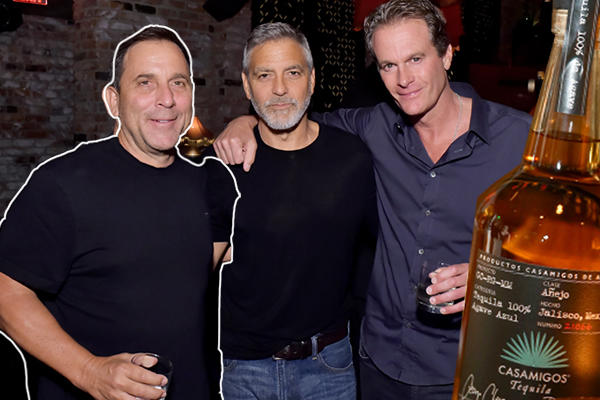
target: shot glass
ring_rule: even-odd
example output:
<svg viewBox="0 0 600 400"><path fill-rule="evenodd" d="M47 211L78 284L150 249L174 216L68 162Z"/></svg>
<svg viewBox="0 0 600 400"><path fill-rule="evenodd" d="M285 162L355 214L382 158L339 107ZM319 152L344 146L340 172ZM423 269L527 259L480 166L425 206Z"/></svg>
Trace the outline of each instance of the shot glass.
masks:
<svg viewBox="0 0 600 400"><path fill-rule="evenodd" d="M173 365L171 361L165 357L159 355L154 353L142 353L134 356L131 361L133 363L141 366L157 374L163 375L168 379L167 384L163 386L156 386L154 387L164 390L166 394L170 383L172 375L173 369ZM143 363L142 356L147 356L155 358L157 361L153 366L147 367ZM167 397L166 395L160 399L163 400Z"/></svg>
<svg viewBox="0 0 600 400"><path fill-rule="evenodd" d="M420 278L417 287L417 305L420 310L432 314L441 314L441 309L446 306L453 305L454 301L435 304L430 303L430 296L426 291L427 287L432 284L430 274L441 268L451 265L442 261L432 262L427 260L421 265ZM454 288L449 289L454 291ZM437 293L436 296L440 294L442 293Z"/></svg>

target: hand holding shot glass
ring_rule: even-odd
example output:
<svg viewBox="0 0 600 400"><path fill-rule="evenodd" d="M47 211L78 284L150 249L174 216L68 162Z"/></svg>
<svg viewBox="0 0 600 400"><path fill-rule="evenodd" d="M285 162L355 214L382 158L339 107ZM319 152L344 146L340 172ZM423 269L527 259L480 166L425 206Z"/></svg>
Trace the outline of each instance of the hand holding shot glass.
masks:
<svg viewBox="0 0 600 400"><path fill-rule="evenodd" d="M425 260L420 268L420 275L417 287L417 303L419 310L432 314L448 314L460 312L464 309L464 301L461 301L465 294L468 268L468 264L464 263L460 264L451 264L441 261L437 261Z"/></svg>
<svg viewBox="0 0 600 400"><path fill-rule="evenodd" d="M158 389L162 389L164 391L164 395L159 399L162 400L167 397L167 391L171 378L173 370L173 365L170 360L157 354L151 353L138 353L131 358L131 362L136 365L142 366L150 371L163 376L166 378L166 383L164 379L161 386L153 386Z"/></svg>

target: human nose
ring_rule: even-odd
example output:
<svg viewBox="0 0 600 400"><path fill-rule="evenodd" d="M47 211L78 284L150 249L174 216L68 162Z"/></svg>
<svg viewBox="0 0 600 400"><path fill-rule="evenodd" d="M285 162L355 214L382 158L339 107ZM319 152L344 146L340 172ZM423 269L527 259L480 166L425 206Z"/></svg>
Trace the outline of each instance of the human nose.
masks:
<svg viewBox="0 0 600 400"><path fill-rule="evenodd" d="M283 76L279 76L274 79L273 84L273 89L272 87L273 94L280 96L284 96L287 92L287 88L286 83Z"/></svg>
<svg viewBox="0 0 600 400"><path fill-rule="evenodd" d="M172 90L168 84L166 85L160 85L157 92L157 104L168 108L172 107L175 103L175 98Z"/></svg>
<svg viewBox="0 0 600 400"><path fill-rule="evenodd" d="M403 67L399 67L397 71L397 79L398 85L404 88L408 87L413 81L414 79L413 75L410 70L409 68Z"/></svg>

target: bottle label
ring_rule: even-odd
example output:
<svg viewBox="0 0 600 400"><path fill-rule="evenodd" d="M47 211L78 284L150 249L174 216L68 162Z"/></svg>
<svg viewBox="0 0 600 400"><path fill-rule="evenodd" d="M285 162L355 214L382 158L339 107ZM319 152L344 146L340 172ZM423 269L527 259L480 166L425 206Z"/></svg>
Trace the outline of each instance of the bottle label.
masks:
<svg viewBox="0 0 600 400"><path fill-rule="evenodd" d="M520 262L479 251L474 272L472 294L469 306L469 321L463 347L463 359L458 383L458 400L540 399L549 400L572 396L600 396L600 364L598 356L600 352L600 271L568 270L556 269Z"/></svg>
<svg viewBox="0 0 600 400"><path fill-rule="evenodd" d="M596 26L597 22L599 1L593 0L573 0L569 15L568 27L565 38L563 54L563 71L557 109L560 113L575 115L584 115L585 113L588 84L594 45Z"/></svg>

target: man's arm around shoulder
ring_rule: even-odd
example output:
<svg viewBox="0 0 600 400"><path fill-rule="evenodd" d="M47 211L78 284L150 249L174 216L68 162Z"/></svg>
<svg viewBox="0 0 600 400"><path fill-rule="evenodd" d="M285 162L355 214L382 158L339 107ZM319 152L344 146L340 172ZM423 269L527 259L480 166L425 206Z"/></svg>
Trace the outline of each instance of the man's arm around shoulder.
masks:
<svg viewBox="0 0 600 400"><path fill-rule="evenodd" d="M232 120L218 136L213 145L216 155L227 164L243 164L243 168L247 173L254 162L257 148L257 144L253 134L253 130L257 123L256 117L248 115L244 115ZM362 138L362 134L367 132L366 126L368 123L369 112L364 109L341 109L333 112L323 113L314 113L310 115L310 118L319 123L331 126L358 135Z"/></svg>

